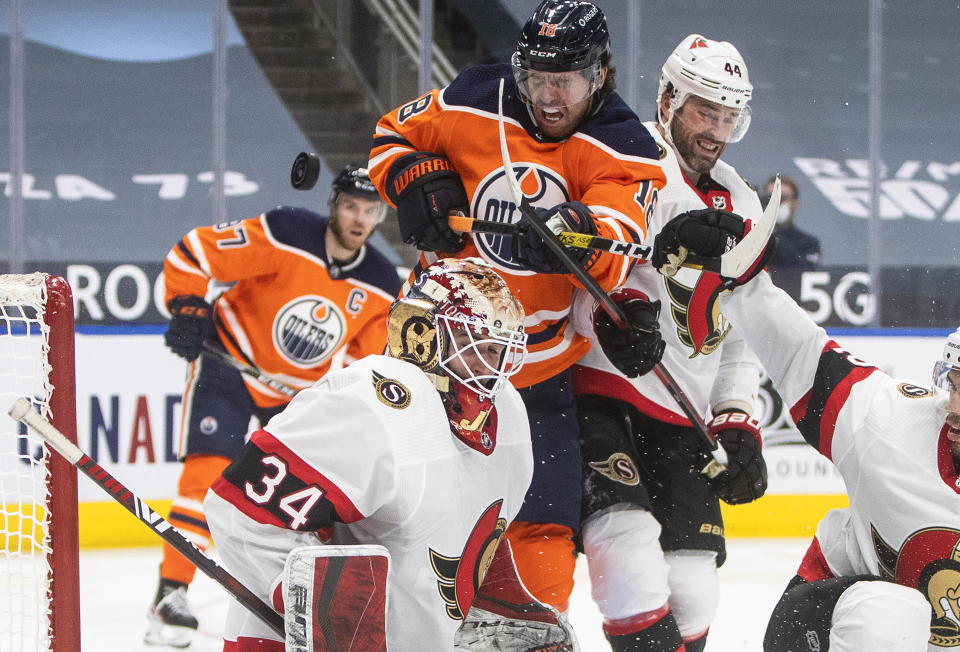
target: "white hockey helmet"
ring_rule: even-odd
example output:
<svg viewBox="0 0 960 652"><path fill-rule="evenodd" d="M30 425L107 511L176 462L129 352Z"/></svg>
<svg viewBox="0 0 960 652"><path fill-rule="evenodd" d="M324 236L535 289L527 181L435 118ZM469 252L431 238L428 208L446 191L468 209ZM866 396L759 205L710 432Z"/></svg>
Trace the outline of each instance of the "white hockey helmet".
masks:
<svg viewBox="0 0 960 652"><path fill-rule="evenodd" d="M954 332L947 337L941 357L934 366L933 379L934 386L939 387L948 391L952 391L958 389L950 379L948 375L950 371L960 371L960 327Z"/></svg>
<svg viewBox="0 0 960 652"><path fill-rule="evenodd" d="M452 391L450 381L457 383L481 397L491 399L504 388L510 376L518 372L525 362L527 337L523 330L524 310L504 281L486 261L478 258L437 260L422 271L405 295L392 304L388 320L388 349L391 356L413 363L432 376L440 391Z"/></svg>
<svg viewBox="0 0 960 652"><path fill-rule="evenodd" d="M712 40L698 34L691 34L682 40L667 59L662 68L657 97L658 103L668 89L671 93L671 117L665 121L658 108L658 120L668 133L670 120L689 95L695 95L715 104L735 110L732 116L735 123L726 142L736 142L743 138L748 129L751 120L750 101L753 89L745 62L737 49L729 42Z"/></svg>

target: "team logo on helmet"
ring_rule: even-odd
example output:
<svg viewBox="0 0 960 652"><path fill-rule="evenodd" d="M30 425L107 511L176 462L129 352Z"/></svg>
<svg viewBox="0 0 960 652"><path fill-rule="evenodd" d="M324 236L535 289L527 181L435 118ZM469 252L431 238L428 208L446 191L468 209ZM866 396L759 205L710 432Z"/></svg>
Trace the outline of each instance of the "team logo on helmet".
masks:
<svg viewBox="0 0 960 652"><path fill-rule="evenodd" d="M924 528L909 535L898 551L886 543L874 527L870 527L881 576L896 583L919 590L929 602L933 611L930 629L929 644L943 647L960 647L960 530L943 527Z"/></svg>
<svg viewBox="0 0 960 652"><path fill-rule="evenodd" d="M302 368L310 368L315 367L335 352L343 341L346 333L346 321L339 307L324 297L313 295L297 297L279 310L273 324L273 336L274 346L284 359L293 365Z"/></svg>
<svg viewBox="0 0 960 652"><path fill-rule="evenodd" d="M503 500L497 500L486 509L476 522L468 538L463 550L459 556L447 556L429 548L429 557L432 568L437 577L438 590L446 606L446 615L455 620L463 620L490 566L507 524L505 519L500 517Z"/></svg>
<svg viewBox="0 0 960 652"><path fill-rule="evenodd" d="M521 216L519 208L514 202L503 167L495 170L480 182L474 195L471 215L481 219L510 224L520 222ZM565 181L556 172L542 165L524 162L513 164L513 170L519 180L521 189L531 204L537 207L548 208L569 200ZM533 274L511 259L511 237L488 234L472 234L478 249L489 262L499 269L522 275Z"/></svg>
<svg viewBox="0 0 960 652"><path fill-rule="evenodd" d="M606 460L599 462L589 462L588 465L597 472L616 482L630 486L634 486L639 484L639 474L636 466L631 458L627 455L620 452L616 452L609 456Z"/></svg>

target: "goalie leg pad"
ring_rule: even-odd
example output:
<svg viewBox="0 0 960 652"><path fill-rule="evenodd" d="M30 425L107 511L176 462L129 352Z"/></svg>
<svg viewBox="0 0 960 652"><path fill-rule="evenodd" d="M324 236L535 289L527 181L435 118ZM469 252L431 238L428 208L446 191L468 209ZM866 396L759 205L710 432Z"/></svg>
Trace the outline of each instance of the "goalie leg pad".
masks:
<svg viewBox="0 0 960 652"><path fill-rule="evenodd" d="M296 548L288 555L283 574L284 613L287 652L363 651L387 652L386 618L389 553L384 547L376 545L352 545L348 546L308 546Z"/></svg>

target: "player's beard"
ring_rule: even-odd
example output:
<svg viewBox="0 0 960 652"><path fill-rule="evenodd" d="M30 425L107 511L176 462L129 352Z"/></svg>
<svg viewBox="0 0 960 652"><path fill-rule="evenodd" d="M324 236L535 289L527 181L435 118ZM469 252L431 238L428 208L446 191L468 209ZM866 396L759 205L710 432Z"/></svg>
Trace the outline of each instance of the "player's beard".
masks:
<svg viewBox="0 0 960 652"><path fill-rule="evenodd" d="M572 105L557 108L547 112L541 107L532 106L531 109L538 127L542 133L550 139L561 140L568 138L575 132L587 113L591 108L592 96L580 102ZM558 119L552 121L548 119L548 115L560 116Z"/></svg>
<svg viewBox="0 0 960 652"><path fill-rule="evenodd" d="M349 232L350 228L344 228L343 221L338 217L334 217L330 222L329 227L338 245L350 251L352 256L361 248L368 238L372 230L364 232L362 236L355 234ZM356 227L357 231L362 230L362 227Z"/></svg>
<svg viewBox="0 0 960 652"><path fill-rule="evenodd" d="M699 174L709 174L721 154L725 148L726 144L712 139L705 134L697 134L686 127L679 115L675 114L670 124L671 138L679 156L688 168ZM698 145L697 141L717 147L714 152L706 152L702 146Z"/></svg>

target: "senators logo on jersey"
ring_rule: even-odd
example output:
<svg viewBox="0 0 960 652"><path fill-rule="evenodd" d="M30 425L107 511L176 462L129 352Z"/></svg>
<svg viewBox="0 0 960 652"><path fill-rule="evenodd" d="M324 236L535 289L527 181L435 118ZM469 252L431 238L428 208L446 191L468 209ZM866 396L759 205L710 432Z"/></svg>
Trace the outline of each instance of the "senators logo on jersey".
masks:
<svg viewBox="0 0 960 652"><path fill-rule="evenodd" d="M715 351L730 331L730 325L720 312L718 301L720 278L717 274L699 273L692 288L683 284L675 278L664 277L664 282L670 301L670 312L680 342L691 349L690 358L702 354L707 355Z"/></svg>
<svg viewBox="0 0 960 652"><path fill-rule="evenodd" d="M881 576L896 583L919 590L929 602L933 610L929 643L942 647L960 647L960 529L931 527L915 532L908 537L898 551L884 541L875 528L871 530Z"/></svg>
<svg viewBox="0 0 960 652"><path fill-rule="evenodd" d="M493 559L496 551L507 525L506 519L500 517L503 500L497 500L487 508L479 518L467 540L463 550L459 556L447 556L430 549L429 553L431 565L438 578L437 583L440 594L446 606L446 613L451 619L462 620L468 611Z"/></svg>

